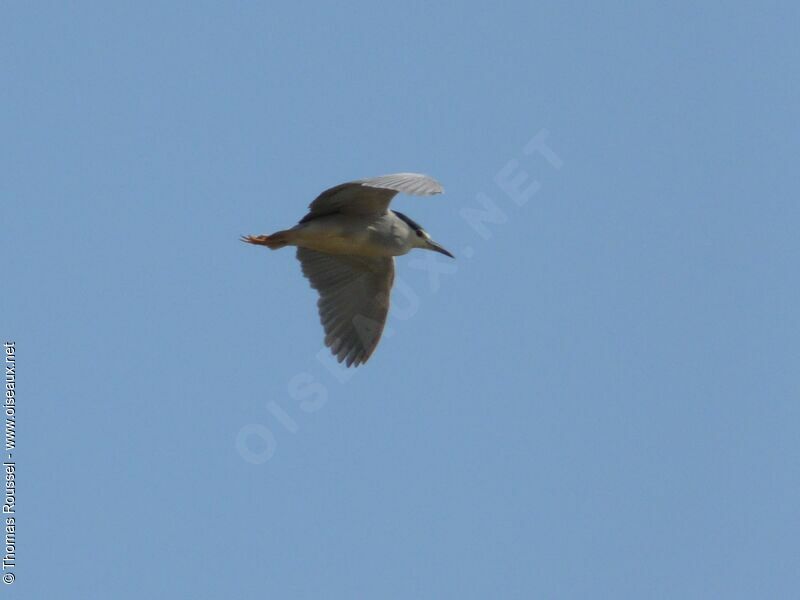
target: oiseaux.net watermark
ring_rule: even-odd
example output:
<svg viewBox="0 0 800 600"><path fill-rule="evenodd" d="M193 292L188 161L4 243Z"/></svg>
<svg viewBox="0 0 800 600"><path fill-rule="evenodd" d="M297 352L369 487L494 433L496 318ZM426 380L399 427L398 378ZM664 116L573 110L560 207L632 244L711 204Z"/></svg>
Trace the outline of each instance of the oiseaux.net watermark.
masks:
<svg viewBox="0 0 800 600"><path fill-rule="evenodd" d="M272 430L278 427L291 436L299 431L303 414L308 415L318 412L329 402L331 385L344 386L356 375L357 370L347 368L338 363L328 349L323 347L314 355L315 369L323 368L324 378L316 377L311 370L299 372L288 380L286 390L291 403L284 404L272 398L265 403L270 425L260 422L243 425L235 435L234 445L240 457L250 464L258 465L267 462L275 455L278 445L278 438ZM474 196L477 205L463 206L458 209L459 218L482 240L487 241L493 238L493 227L507 225L510 221L510 211L521 209L542 190L542 183L531 174L537 169L561 170L565 162L550 145L548 130L539 130L514 156L507 160L493 176L492 187L489 192L479 191ZM438 253L422 252L408 262L408 267L427 272L428 292L436 294L441 286L442 278L459 272L458 264L438 259ZM417 314L421 305L421 295L407 282L398 276L395 280L390 315L392 320L398 322L407 321ZM477 251L473 245L463 246L460 254L468 259L474 257ZM389 339L395 331L387 325L382 336Z"/></svg>

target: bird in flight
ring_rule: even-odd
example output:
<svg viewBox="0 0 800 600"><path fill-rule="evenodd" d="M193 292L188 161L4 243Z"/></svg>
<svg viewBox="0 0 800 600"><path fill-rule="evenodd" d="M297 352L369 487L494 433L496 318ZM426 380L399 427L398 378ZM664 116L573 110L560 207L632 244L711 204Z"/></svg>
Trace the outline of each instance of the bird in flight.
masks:
<svg viewBox="0 0 800 600"><path fill-rule="evenodd" d="M442 185L429 176L412 173L398 173L344 183L323 191L309 206L309 212L294 227L268 235L242 236L242 241L274 250L288 246L297 246L296 254L304 275L319 295L318 306L319 314L325 333L325 343L339 362L345 362L348 367L365 363L373 353L381 337L389 310L390 294L394 278L394 257L403 255L416 248L438 252L453 258L452 254L433 240L422 227L404 214L389 209L390 202L398 192L416 195L431 195L443 193Z"/></svg>

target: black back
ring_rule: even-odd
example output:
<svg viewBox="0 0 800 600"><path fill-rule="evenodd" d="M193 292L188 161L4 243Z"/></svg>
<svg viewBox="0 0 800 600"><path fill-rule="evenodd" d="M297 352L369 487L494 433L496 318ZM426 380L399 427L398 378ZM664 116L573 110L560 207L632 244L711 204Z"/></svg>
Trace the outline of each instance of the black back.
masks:
<svg viewBox="0 0 800 600"><path fill-rule="evenodd" d="M419 232L423 231L423 227L411 219L411 218L400 212L392 210L393 213L411 227L415 232Z"/></svg>

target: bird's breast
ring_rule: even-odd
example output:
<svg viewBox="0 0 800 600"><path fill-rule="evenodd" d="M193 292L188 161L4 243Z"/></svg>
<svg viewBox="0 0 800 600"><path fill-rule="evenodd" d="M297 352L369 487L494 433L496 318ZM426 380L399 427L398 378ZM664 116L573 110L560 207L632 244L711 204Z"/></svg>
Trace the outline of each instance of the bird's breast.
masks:
<svg viewBox="0 0 800 600"><path fill-rule="evenodd" d="M406 244L402 233L387 219L368 219L355 216L333 215L312 220L297 226L295 230L296 245L327 253L369 256L397 256L407 253L410 249Z"/></svg>

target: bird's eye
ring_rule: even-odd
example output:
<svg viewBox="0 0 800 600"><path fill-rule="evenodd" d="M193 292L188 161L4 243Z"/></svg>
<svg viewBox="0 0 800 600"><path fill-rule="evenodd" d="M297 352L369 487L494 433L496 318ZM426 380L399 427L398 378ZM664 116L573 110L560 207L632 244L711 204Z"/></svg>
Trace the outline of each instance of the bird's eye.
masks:
<svg viewBox="0 0 800 600"><path fill-rule="evenodd" d="M417 236L419 237L423 237L423 234L421 230L417 230L416 233Z"/></svg>

